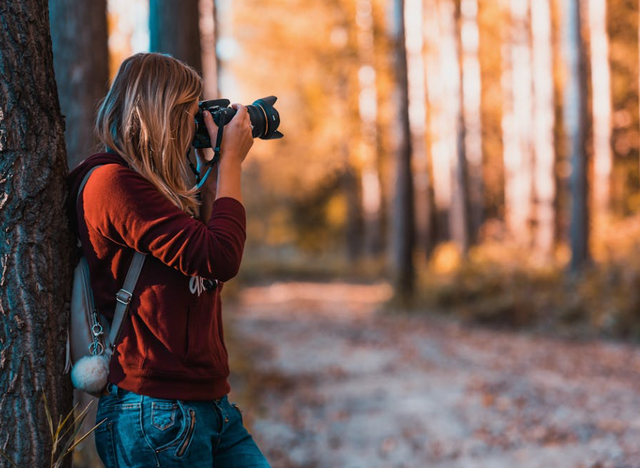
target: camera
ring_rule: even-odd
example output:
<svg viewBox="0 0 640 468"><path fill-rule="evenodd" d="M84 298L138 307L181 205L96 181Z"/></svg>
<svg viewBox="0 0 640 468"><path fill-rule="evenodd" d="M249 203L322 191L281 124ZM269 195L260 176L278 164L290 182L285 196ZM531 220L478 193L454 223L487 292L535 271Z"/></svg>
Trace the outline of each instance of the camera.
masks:
<svg viewBox="0 0 640 468"><path fill-rule="evenodd" d="M258 99L251 105L246 106L251 121L253 138L258 138L266 140L283 138L283 134L276 130L280 123L280 119L278 111L273 107L277 99L275 96L269 96L264 98ZM237 111L231 107L229 99L206 100L199 102L198 112L195 117L195 121L197 126L196 133L192 145L196 148L208 148L212 147L210 137L205 125L203 111L208 110L211 114L216 125L220 128L229 123Z"/></svg>

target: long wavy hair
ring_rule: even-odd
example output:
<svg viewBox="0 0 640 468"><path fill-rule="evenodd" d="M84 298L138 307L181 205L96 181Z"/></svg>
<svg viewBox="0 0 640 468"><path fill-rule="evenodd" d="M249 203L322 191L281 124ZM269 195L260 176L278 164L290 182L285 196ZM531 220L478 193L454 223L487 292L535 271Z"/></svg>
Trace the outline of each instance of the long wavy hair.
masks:
<svg viewBox="0 0 640 468"><path fill-rule="evenodd" d="M196 196L197 190L190 186L190 176L185 157L195 133L194 117L190 112L202 91L202 80L195 70L182 62L170 56L156 53L140 53L130 57L123 62L109 91L100 106L97 117L96 130L98 138L107 148L111 148L123 157L131 167L153 183L158 190L182 210L194 216L198 214L199 203Z"/></svg>

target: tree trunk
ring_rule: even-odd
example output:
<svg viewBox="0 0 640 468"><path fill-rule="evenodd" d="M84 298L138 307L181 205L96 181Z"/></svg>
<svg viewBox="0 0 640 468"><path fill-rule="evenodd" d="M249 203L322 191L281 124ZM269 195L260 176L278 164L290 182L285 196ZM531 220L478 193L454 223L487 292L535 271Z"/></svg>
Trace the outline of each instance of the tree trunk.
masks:
<svg viewBox="0 0 640 468"><path fill-rule="evenodd" d="M424 15L424 39L426 47L425 73L427 97L429 108L429 149L433 178L433 201L436 213L437 240L446 240L450 238L449 221L452 199L452 177L447 176L451 173L452 162L455 157L456 139L455 130L456 126L455 117L450 99L455 99L459 91L454 80L447 79L456 74L455 49L453 15L448 0L445 5L440 5L438 0L425 0L424 7L427 14Z"/></svg>
<svg viewBox="0 0 640 468"><path fill-rule="evenodd" d="M456 63L456 84L458 88L458 94L456 99L450 102L456 113L456 157L453 161L452 169L453 185L453 194L450 221L452 238L457 242L463 256L467 256L471 243L468 171L467 160L467 130L465 117L465 85L464 70L462 60L462 44L461 25L462 21L460 5L457 1L453 6L455 13L455 52L454 56Z"/></svg>
<svg viewBox="0 0 640 468"><path fill-rule="evenodd" d="M349 162L349 155L352 150L348 145L344 145L345 168L341 182L343 192L345 195L347 218L345 229L345 234L347 257L352 263L360 259L363 252L363 228L361 187L359 183L360 179L357 168Z"/></svg>
<svg viewBox="0 0 640 468"><path fill-rule="evenodd" d="M42 397L45 393L54 422L71 409L72 393L68 376L64 375L66 330L71 284L73 242L65 209L67 167L62 120L55 82L47 2L43 0L6 0L3 4L1 18L3 32L0 36L0 151L1 194L0 201L1 238L0 247L0 394L0 447L20 467L49 467L52 445ZM0 467L9 467L8 462L0 457Z"/></svg>
<svg viewBox="0 0 640 468"><path fill-rule="evenodd" d="M565 62L567 67L566 74L564 110L564 119L566 142L571 163L570 187L571 199L570 235L571 250L571 271L575 273L589 260L589 227L587 197L587 159L585 147L587 120L586 103L586 74L581 33L581 13L579 0L564 0L564 41L564 48Z"/></svg>
<svg viewBox="0 0 640 468"><path fill-rule="evenodd" d="M533 155L531 131L533 125L532 62L530 41L529 0L510 0L511 24L509 31L510 40L505 41L511 45L506 48L506 53L504 66L505 72L504 85L505 107L503 115L505 181L505 217L511 236L519 243L525 246L530 246L532 238L531 226L533 218Z"/></svg>
<svg viewBox="0 0 640 468"><path fill-rule="evenodd" d="M435 240L432 235L433 231L433 204L430 198L432 194L430 183L429 162L427 148L427 107L425 74L425 63L423 55L424 44L423 23L423 7L422 0L406 0L406 10L411 13L407 15L405 25L406 39L409 104L409 115L412 140L412 148L415 220L417 240L416 245L424 250L425 255L428 260L435 247Z"/></svg>
<svg viewBox="0 0 640 468"><path fill-rule="evenodd" d="M595 213L600 222L606 222L610 207L610 182L612 173L613 159L611 146L612 110L611 85L609 58L609 43L607 31L607 10L606 0L590 0L588 6L588 14L590 35L591 55L592 102L594 159L593 202Z"/></svg>
<svg viewBox="0 0 640 468"><path fill-rule="evenodd" d="M150 30L150 50L154 52L160 52L169 54L176 58L185 62L195 68L198 72L202 72L201 50L200 41L198 0L150 0L149 8Z"/></svg>
<svg viewBox="0 0 640 468"><path fill-rule="evenodd" d="M480 64L478 55L479 47L478 12L478 0L460 0L460 30L462 83L463 96L462 107L465 129L464 147L466 159L468 181L468 209L469 239L470 243L475 243L478 238L480 228L484 219L483 180L482 126L481 117L481 83Z"/></svg>
<svg viewBox="0 0 640 468"><path fill-rule="evenodd" d="M56 78L60 102L66 125L65 136L69 168L74 167L96 149L97 141L94 136L95 117L98 101L105 96L109 79L107 33L106 0L50 0L49 4Z"/></svg>
<svg viewBox="0 0 640 468"><path fill-rule="evenodd" d="M536 210L535 214L536 224L534 243L536 251L541 259L547 259L552 255L556 237L555 228L556 179L555 172L556 156L554 139L555 113L551 24L551 6L549 0L532 0L531 5L534 99L534 187L536 203Z"/></svg>
<svg viewBox="0 0 640 468"><path fill-rule="evenodd" d="M396 85L398 92L398 140L396 152L396 180L392 228L392 247L395 291L400 301L407 302L412 298L415 287L415 273L413 261L413 253L415 241L414 198L413 182L411 160L412 156L411 133L409 117L409 95L407 69L407 55L405 39L405 8L404 0L395 0L394 7L394 29L393 33L395 54Z"/></svg>
<svg viewBox="0 0 640 468"><path fill-rule="evenodd" d="M359 92L360 144L359 152L362 165L361 178L361 187L362 211L364 220L364 252L371 257L380 251L381 241L380 215L382 202L380 180L377 161L377 123L378 111L377 106L376 71L374 67L374 52L373 6L371 0L357 0L356 5L357 44L359 63L358 77Z"/></svg>
<svg viewBox="0 0 640 468"><path fill-rule="evenodd" d="M199 24L201 35L202 63L204 83L204 99L216 99L221 97L220 86L220 62L216 51L219 35L217 16L217 6L215 0L200 0L199 9L200 20Z"/></svg>

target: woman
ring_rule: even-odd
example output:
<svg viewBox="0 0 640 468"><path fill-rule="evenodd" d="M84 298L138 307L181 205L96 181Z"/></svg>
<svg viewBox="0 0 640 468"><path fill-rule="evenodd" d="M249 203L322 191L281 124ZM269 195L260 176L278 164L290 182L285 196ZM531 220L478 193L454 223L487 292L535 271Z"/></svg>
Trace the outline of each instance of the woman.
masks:
<svg viewBox="0 0 640 468"><path fill-rule="evenodd" d="M70 174L74 206L81 181L90 169L98 166L86 183L73 216L88 264L97 309L110 320L116 303L116 292L121 288L135 250L148 255L131 299L130 311L109 366L109 385L99 401L97 421L106 420L96 429L96 446L105 467L269 467L268 463L244 427L239 409L227 400L229 367L223 335L220 294L224 282L234 277L239 269L245 238L245 216L241 192L241 165L253 143L249 118L245 107L235 104L236 116L225 127L217 178L209 176L201 187L194 188L186 159L196 130L195 117L203 84L195 70L166 55L148 53L129 57L122 66L99 110L96 127L98 136L107 152L89 157ZM213 142L218 131L209 112L205 112L205 124ZM206 156L197 152L198 166L204 167Z"/></svg>

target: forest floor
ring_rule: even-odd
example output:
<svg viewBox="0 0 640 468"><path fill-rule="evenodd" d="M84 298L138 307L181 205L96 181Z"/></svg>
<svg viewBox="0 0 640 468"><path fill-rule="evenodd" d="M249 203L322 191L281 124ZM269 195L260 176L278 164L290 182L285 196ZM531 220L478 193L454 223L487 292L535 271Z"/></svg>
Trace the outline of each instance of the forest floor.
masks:
<svg viewBox="0 0 640 468"><path fill-rule="evenodd" d="M393 314L380 309L391 294L386 284L305 283L285 282L244 288L236 305L226 309L227 318L234 317L230 342L234 373L232 398L244 405L246 421L274 468L446 468L640 468L640 347L592 340L579 341L470 327L448 318L426 315Z"/></svg>

